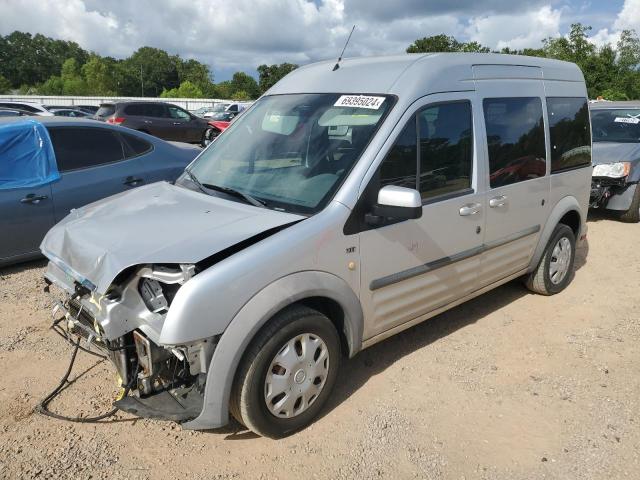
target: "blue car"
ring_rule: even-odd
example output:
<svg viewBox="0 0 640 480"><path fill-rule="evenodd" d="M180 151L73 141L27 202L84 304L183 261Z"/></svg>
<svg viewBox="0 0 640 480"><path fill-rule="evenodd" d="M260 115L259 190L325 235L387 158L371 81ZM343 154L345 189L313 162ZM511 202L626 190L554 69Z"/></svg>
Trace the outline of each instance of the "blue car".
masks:
<svg viewBox="0 0 640 480"><path fill-rule="evenodd" d="M73 209L95 201L142 185L160 181L174 181L201 149L192 145L167 142L152 136L129 129L94 121L61 117L32 117L26 121L23 117L0 118L0 266L40 257L39 245L47 231Z"/></svg>

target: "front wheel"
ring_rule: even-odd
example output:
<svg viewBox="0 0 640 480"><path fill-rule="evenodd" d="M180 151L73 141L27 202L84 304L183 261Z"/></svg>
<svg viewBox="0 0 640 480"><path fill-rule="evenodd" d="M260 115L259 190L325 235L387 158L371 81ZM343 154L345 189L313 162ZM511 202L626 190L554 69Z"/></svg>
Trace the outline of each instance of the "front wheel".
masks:
<svg viewBox="0 0 640 480"><path fill-rule="evenodd" d="M316 310L301 306L293 306L278 314L255 338L245 354L236 376L230 402L231 413L240 422L257 434L272 438L281 438L305 427L312 422L324 405L334 386L341 357L339 337L334 326L328 318Z"/></svg>
<svg viewBox="0 0 640 480"><path fill-rule="evenodd" d="M525 284L530 290L543 295L552 295L558 293L566 288L573 278L576 243L575 236L572 229L566 225L558 223L546 247L543 255L537 267L526 279Z"/></svg>
<svg viewBox="0 0 640 480"><path fill-rule="evenodd" d="M200 143L203 148L208 146L216 137L218 133L216 129L212 127L209 127L204 131L203 136Z"/></svg>
<svg viewBox="0 0 640 480"><path fill-rule="evenodd" d="M631 223L636 223L640 222L640 182L635 187L635 191L632 200L630 208L625 212L620 215L620 219L624 222Z"/></svg>

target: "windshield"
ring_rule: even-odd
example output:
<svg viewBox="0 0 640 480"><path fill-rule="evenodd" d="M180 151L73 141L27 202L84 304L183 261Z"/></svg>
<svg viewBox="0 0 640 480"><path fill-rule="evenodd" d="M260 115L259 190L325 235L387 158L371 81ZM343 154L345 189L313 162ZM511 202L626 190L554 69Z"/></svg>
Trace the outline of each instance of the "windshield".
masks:
<svg viewBox="0 0 640 480"><path fill-rule="evenodd" d="M640 142L640 109L611 109L595 110L591 110L591 118L593 138L593 142L602 142L633 143Z"/></svg>
<svg viewBox="0 0 640 480"><path fill-rule="evenodd" d="M198 158L189 169L202 185L213 185L241 192L264 202L267 207L300 213L314 213L323 208L344 179L361 154L391 106L392 98L388 96L368 96L329 94L289 94L264 97L245 113Z"/></svg>

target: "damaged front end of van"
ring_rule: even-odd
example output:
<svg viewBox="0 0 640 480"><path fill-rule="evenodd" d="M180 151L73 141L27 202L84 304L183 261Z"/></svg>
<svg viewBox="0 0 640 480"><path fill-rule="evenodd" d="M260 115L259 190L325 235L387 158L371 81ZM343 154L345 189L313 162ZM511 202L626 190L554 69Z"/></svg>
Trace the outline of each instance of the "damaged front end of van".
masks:
<svg viewBox="0 0 640 480"><path fill-rule="evenodd" d="M119 409L142 417L167 419L180 422L194 419L202 410L207 372L220 335L226 324L221 320L218 332L215 327L216 323L207 318L207 324L215 326L204 335L197 325L205 319L190 319L181 314L182 307L189 302L188 286L200 273L241 250L298 221L300 216L261 209L259 216L250 206L204 195L186 188L165 183L156 183L98 202L74 211L48 233L40 248L49 261L44 280L55 288L54 324L63 328L69 338L81 337L83 343L103 353L115 367L119 381L128 394L114 403Z"/></svg>

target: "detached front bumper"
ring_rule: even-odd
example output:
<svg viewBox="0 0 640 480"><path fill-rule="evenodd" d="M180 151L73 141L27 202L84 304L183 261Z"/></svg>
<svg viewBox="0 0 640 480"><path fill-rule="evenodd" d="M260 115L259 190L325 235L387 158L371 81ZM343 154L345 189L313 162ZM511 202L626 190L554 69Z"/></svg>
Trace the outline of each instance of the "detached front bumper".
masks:
<svg viewBox="0 0 640 480"><path fill-rule="evenodd" d="M626 178L619 179L604 177L594 177L592 180L590 198L590 208L600 208L619 211L626 211L630 208L635 191L637 187L637 183L627 183Z"/></svg>

